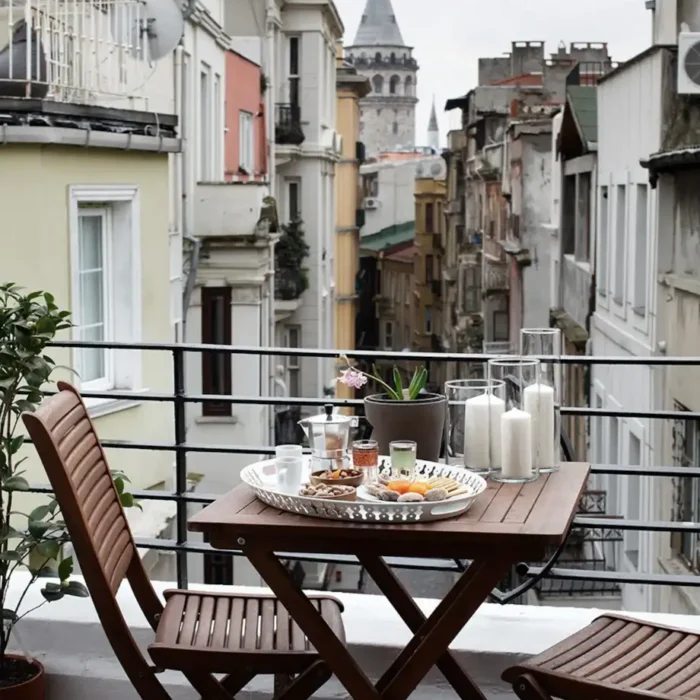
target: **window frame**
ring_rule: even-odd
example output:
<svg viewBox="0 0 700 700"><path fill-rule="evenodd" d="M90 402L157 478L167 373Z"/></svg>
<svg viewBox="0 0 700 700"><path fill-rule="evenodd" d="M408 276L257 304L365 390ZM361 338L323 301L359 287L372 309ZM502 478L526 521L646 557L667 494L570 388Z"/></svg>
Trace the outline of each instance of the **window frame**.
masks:
<svg viewBox="0 0 700 700"><path fill-rule="evenodd" d="M433 330L432 306L424 306L424 332L427 334L432 334Z"/></svg>
<svg viewBox="0 0 700 700"><path fill-rule="evenodd" d="M297 35L287 35L287 77L289 96L289 104L299 108L300 104L301 57L301 37Z"/></svg>
<svg viewBox="0 0 700 700"><path fill-rule="evenodd" d="M212 136L213 132L212 125L213 118L212 101L213 86L211 66L202 61L199 66L198 99L198 137L197 141L199 146L198 171L198 182L207 182L213 178L212 167L213 159Z"/></svg>
<svg viewBox="0 0 700 700"><path fill-rule="evenodd" d="M299 398L302 392L301 377L301 357L287 355L285 364L288 393L291 398ZM302 329L300 324L290 324L285 327L285 335L284 337L285 347L292 349L301 348ZM298 389L296 394L292 393L292 377L295 377L294 381L297 385ZM296 332L296 345L291 345L292 332Z"/></svg>
<svg viewBox="0 0 700 700"><path fill-rule="evenodd" d="M209 344L232 345L232 330L231 307L232 294L230 286L212 287L205 286L200 289L201 301L201 339L203 344ZM217 353L213 351L203 351L201 355L202 394L232 396L232 357L230 353ZM213 339L213 330L211 322L214 299L222 300L224 309L223 324L223 342L217 344ZM228 402L204 401L202 405L202 416L232 416L232 404ZM223 391L215 391L213 385L213 363L217 355L224 356L223 371Z"/></svg>
<svg viewBox="0 0 700 700"><path fill-rule="evenodd" d="M126 185L71 185L69 189L69 221L71 288L71 309L80 309L79 252L79 220L81 205L97 205L110 209L109 233L112 238L109 276L113 282L110 288L112 316L109 337L105 337L105 342L124 342L138 344L142 338L142 298L140 193L138 186ZM112 376L108 386L81 381L77 376L76 383L82 391L142 391L142 355L140 350L123 350L107 349L111 356ZM86 397L86 405L93 411L104 406L105 413L110 411L106 404L114 404L115 411L121 408L124 401L115 399ZM71 352L71 363L74 368L80 367L79 349L75 348ZM71 330L71 337L75 342L80 340L79 317L78 322ZM118 235L119 239L117 246L114 241ZM119 278L119 287L114 283Z"/></svg>
<svg viewBox="0 0 700 700"><path fill-rule="evenodd" d="M424 229L426 234L431 234L435 232L435 224L434 207L433 202L427 202L425 205L424 215L425 227Z"/></svg>
<svg viewBox="0 0 700 700"><path fill-rule="evenodd" d="M250 176L254 175L255 168L254 123L254 117L253 113L241 109L239 112L239 168L244 169Z"/></svg>

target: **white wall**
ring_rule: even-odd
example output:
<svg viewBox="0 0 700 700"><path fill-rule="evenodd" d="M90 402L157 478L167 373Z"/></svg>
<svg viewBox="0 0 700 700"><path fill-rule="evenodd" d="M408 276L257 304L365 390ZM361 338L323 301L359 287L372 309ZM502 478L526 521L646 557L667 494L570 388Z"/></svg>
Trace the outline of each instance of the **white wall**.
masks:
<svg viewBox="0 0 700 700"><path fill-rule="evenodd" d="M635 264L635 248L638 244L637 211L638 185L648 186L648 173L638 162L660 149L661 121L662 54L657 52L618 72L598 86L598 222L596 234L596 308L592 325L592 354L598 356L642 356L655 354L655 330L653 320L656 295L654 274L657 236L656 190L647 189L647 269L637 270ZM643 366L629 367L593 365L591 405L612 409L648 411L660 405L655 395L653 370ZM611 418L594 420L592 445L602 454L604 463L629 464L638 439L641 444L641 466L659 464L655 452L655 429L649 420ZM603 482L608 494L608 511L633 519L653 519L658 507L650 479L607 476ZM657 567L655 546L648 532L625 536L626 542L617 549L617 569L653 572ZM654 609L654 593L628 584L623 593L623 607L631 610ZM634 311L634 278L645 274L647 294L643 312ZM619 186L625 186L625 217L621 217ZM636 547L639 553L637 563L624 553ZM607 186L607 206L603 205L602 194Z"/></svg>

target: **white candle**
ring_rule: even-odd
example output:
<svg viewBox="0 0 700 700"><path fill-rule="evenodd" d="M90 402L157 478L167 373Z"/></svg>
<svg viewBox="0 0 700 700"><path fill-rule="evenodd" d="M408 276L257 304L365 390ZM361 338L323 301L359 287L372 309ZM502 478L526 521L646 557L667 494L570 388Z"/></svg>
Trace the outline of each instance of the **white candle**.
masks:
<svg viewBox="0 0 700 700"><path fill-rule="evenodd" d="M501 415L501 430L502 460L501 477L506 478L519 478L526 479L532 476L533 461L532 450L532 418L529 413L514 408Z"/></svg>
<svg viewBox="0 0 700 700"><path fill-rule="evenodd" d="M471 469L478 470L499 469L501 465L501 417L505 410L505 402L491 393L484 393L468 399L465 404L464 447L464 458L465 466Z"/></svg>
<svg viewBox="0 0 700 700"><path fill-rule="evenodd" d="M556 455L555 416L555 402L554 390L551 386L542 383L529 385L524 390L523 409L532 416L533 457L535 465L540 469L552 469L557 463Z"/></svg>

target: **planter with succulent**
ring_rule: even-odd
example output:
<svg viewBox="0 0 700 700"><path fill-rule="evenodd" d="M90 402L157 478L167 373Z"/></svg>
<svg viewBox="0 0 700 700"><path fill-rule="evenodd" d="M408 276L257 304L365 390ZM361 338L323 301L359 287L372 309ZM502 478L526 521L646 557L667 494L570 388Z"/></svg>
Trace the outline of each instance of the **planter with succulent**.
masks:
<svg viewBox="0 0 700 700"><path fill-rule="evenodd" d="M423 392L429 375L425 367L416 368L409 384L405 387L398 367L393 368L393 387L382 380L375 366L371 375L351 366L347 359L342 357L348 367L340 373L339 381L355 389L363 387L368 381L375 381L385 391L364 397L365 416L373 429L372 436L378 443L380 454L389 455L389 443L396 440L414 440L417 444L417 458L436 462L440 455L446 412L445 396Z"/></svg>
<svg viewBox="0 0 700 700"><path fill-rule="evenodd" d="M88 591L82 583L71 579L73 568L72 557L61 558L62 548L70 540L55 500L38 506L28 513L23 512L22 499L17 494L28 490L30 486L22 466L28 456L19 457L25 438L18 430L21 413L34 410L44 397L43 389L57 365L45 351L47 345L58 332L71 327L70 312L59 310L51 294L43 292L26 293L14 284L2 284L0 288L0 589L3 623L0 627L0 700L43 700L45 695L43 666L27 656L8 653L10 638L16 625L28 614L45 604L67 596L88 597ZM48 575L59 579L47 583L42 590L44 601L39 605L28 609L23 605L28 591L38 579ZM12 605L8 599L8 592L13 574L21 570L29 571L29 582ZM112 474L125 506L134 505L133 496L124 489L126 477L118 472Z"/></svg>

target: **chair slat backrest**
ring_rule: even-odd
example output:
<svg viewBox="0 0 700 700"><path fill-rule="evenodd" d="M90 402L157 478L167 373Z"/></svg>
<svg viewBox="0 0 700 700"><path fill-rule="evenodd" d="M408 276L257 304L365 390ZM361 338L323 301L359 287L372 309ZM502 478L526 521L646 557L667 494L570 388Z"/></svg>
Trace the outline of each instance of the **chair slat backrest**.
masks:
<svg viewBox="0 0 700 700"><path fill-rule="evenodd" d="M102 447L85 405L77 390L66 382L58 382L59 393L43 401L36 412L22 414L24 423L44 466L65 522L87 586L103 627L115 652L132 683L142 697L154 700L168 697L137 646L116 600L116 593L126 576L147 619L154 629L163 608L147 577L139 556Z"/></svg>
<svg viewBox="0 0 700 700"><path fill-rule="evenodd" d="M62 385L58 394L44 401L35 413L24 415L23 420L41 458L70 533L77 556L85 575L94 567L94 557L110 592L114 595L122 582L136 550L104 453L83 401L77 392Z"/></svg>

